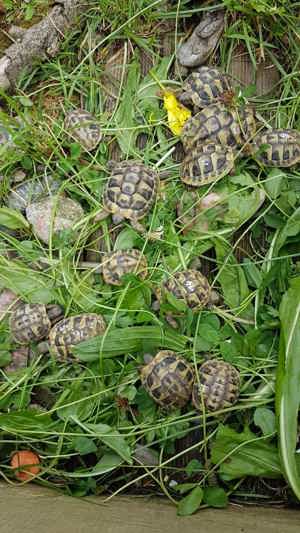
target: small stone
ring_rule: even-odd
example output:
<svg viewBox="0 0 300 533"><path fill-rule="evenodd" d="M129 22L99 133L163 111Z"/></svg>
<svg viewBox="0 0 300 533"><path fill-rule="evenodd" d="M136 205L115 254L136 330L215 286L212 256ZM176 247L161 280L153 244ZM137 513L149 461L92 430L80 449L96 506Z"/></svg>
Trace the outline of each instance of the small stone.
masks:
<svg viewBox="0 0 300 533"><path fill-rule="evenodd" d="M65 197L53 196L31 204L26 209L26 216L28 221L32 224L33 230L37 237L46 243L49 243L50 235L53 234L57 234L61 231L71 229L75 223L79 221L84 215L83 209L79 203L69 198Z"/></svg>
<svg viewBox="0 0 300 533"><path fill-rule="evenodd" d="M158 453L150 448L146 446L144 446L137 444L134 451L134 457L138 463L139 463L145 466L158 466L159 464L159 460Z"/></svg>
<svg viewBox="0 0 300 533"><path fill-rule="evenodd" d="M5 372L14 372L16 371L27 367L29 356L29 348L27 347L23 347L11 352L12 359L10 363L5 368Z"/></svg>
<svg viewBox="0 0 300 533"><path fill-rule="evenodd" d="M19 183L23 182L26 177L26 173L22 170L21 169L17 170L13 176L13 182L15 183Z"/></svg>
<svg viewBox="0 0 300 533"><path fill-rule="evenodd" d="M14 292L9 289L4 289L0 294L0 321L4 319L8 312L12 311L16 306L17 302L19 298Z"/></svg>

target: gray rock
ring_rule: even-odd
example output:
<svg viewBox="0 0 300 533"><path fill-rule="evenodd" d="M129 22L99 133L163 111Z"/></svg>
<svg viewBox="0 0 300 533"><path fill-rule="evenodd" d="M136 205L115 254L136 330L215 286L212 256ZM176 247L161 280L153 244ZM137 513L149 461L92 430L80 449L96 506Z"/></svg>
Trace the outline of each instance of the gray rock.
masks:
<svg viewBox="0 0 300 533"><path fill-rule="evenodd" d="M57 192L61 184L58 180L55 179L51 176L45 176L39 179L32 179L22 183L13 189L8 196L7 201L7 205L12 209L20 210L24 212L29 204L37 201L44 197Z"/></svg>
<svg viewBox="0 0 300 533"><path fill-rule="evenodd" d="M31 204L27 206L26 211L27 220L31 223L33 230L37 237L47 244L52 233L57 235L61 230L71 229L75 223L79 221L84 215L84 211L79 203L69 198L61 196L53 196Z"/></svg>

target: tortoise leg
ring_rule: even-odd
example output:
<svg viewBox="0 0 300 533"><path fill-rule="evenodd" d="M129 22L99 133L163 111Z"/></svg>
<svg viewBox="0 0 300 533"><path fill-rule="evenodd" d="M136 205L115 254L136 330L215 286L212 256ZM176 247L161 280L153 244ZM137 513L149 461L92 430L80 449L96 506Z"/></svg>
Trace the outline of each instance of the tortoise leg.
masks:
<svg viewBox="0 0 300 533"><path fill-rule="evenodd" d="M160 240L162 236L163 232L163 230L159 230L151 232L147 232L145 227L140 223L136 220L130 220L131 225L133 229L134 229L139 233L150 240Z"/></svg>
<svg viewBox="0 0 300 533"><path fill-rule="evenodd" d="M177 322L171 313L166 313L165 318L167 322L172 328L177 329L179 327Z"/></svg>
<svg viewBox="0 0 300 533"><path fill-rule="evenodd" d="M96 222L101 221L108 217L109 213L106 210L102 209L96 213L96 214L93 221Z"/></svg>

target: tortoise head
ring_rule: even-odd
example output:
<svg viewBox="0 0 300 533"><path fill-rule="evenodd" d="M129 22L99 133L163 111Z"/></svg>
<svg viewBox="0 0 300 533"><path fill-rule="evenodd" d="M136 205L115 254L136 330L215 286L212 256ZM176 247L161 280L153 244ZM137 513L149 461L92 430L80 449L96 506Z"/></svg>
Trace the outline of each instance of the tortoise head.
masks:
<svg viewBox="0 0 300 533"><path fill-rule="evenodd" d="M52 323L53 322L54 322L62 318L63 318L63 311L62 307L56 304L46 305L47 314Z"/></svg>

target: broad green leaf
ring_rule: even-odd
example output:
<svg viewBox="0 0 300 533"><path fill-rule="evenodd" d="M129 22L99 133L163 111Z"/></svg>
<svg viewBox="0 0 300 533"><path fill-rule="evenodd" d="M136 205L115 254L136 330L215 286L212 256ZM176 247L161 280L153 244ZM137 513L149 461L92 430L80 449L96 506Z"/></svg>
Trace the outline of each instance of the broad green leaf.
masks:
<svg viewBox="0 0 300 533"><path fill-rule="evenodd" d="M79 344L73 349L73 353L82 361L94 361L99 359L100 353L102 357L112 357L130 353L144 352L143 348L146 344L148 351L150 342L153 349L160 348L167 348L179 351L184 349L189 339L186 337L174 331L170 328L163 330L157 326L136 326L124 328L111 328L108 333L94 338Z"/></svg>
<svg viewBox="0 0 300 533"><path fill-rule="evenodd" d="M231 310L238 308L243 303L250 293L243 268L239 265L231 251L230 247L225 243L215 238L215 248L219 269L219 274L216 278L221 285L225 302ZM246 310L250 311L250 305L248 305Z"/></svg>
<svg viewBox="0 0 300 533"><path fill-rule="evenodd" d="M114 250L126 250L132 248L134 248L138 243L140 239L140 238L134 230L130 228L124 228L119 234L116 239L114 246Z"/></svg>
<svg viewBox="0 0 300 533"><path fill-rule="evenodd" d="M243 432L239 433L227 426L220 425L215 441L212 447L212 462L219 465L219 473L224 479L229 480L246 476L252 476L272 478L281 478L281 467L278 452L276 446L261 438L259 438L246 428Z"/></svg>
<svg viewBox="0 0 300 533"><path fill-rule="evenodd" d="M206 487L204 490L203 502L210 506L210 507L219 508L225 508L228 504L228 497L224 489L220 487Z"/></svg>
<svg viewBox="0 0 300 533"><path fill-rule="evenodd" d="M286 241L294 237L298 237L299 232L300 234L300 207L295 210L293 214L288 218L283 228L279 230L278 234L273 246L273 257L277 256L281 248L285 245Z"/></svg>
<svg viewBox="0 0 300 533"><path fill-rule="evenodd" d="M117 468L123 463L123 459L118 455L114 453L105 453L98 463L91 469L79 471L71 472L73 473L65 472L64 473L65 476L71 478L87 478L104 474L108 472L112 471Z"/></svg>
<svg viewBox="0 0 300 533"><path fill-rule="evenodd" d="M123 153L126 155L134 151L136 138L139 131L136 126L138 125L136 118L134 101L136 97L137 89L139 81L139 77L140 71L138 61L134 61L129 65L128 70L126 84L123 90L122 99L118 107L118 109L115 115L115 124L117 125L116 136L119 145Z"/></svg>
<svg viewBox="0 0 300 533"><path fill-rule="evenodd" d="M97 448L95 444L92 439L84 436L79 436L74 438L73 443L74 449L81 455L85 455L97 451Z"/></svg>
<svg viewBox="0 0 300 533"><path fill-rule="evenodd" d="M43 414L42 416L34 411L20 411L18 412L12 412L8 414L0 414L0 430L5 432L10 433L17 435L31 435L34 433L37 437L37 435L48 434L49 430L54 427L56 423L52 421L49 415Z"/></svg>
<svg viewBox="0 0 300 533"><path fill-rule="evenodd" d="M2 225L10 229L28 229L30 228L30 224L28 222L20 212L16 210L8 208L9 207L1 207L0 210L0 225Z"/></svg>
<svg viewBox="0 0 300 533"><path fill-rule="evenodd" d="M264 183L264 187L269 196L273 199L276 199L279 195L281 191L282 180L286 177L286 175L282 170L278 168L279 169L272 169L270 170Z"/></svg>
<svg viewBox="0 0 300 533"><path fill-rule="evenodd" d="M264 435L269 435L275 432L276 430L276 422L275 415L272 410L264 407L257 407L254 413L254 421L255 425L259 427Z"/></svg>
<svg viewBox="0 0 300 533"><path fill-rule="evenodd" d="M296 462L295 452L296 448L298 428L298 418L300 394L300 359L299 355L300 337L300 277L296 277L291 283L291 287L284 295L280 307L280 315L281 327L279 357L277 372L276 393L276 414L278 419L279 433L279 448L282 465L287 481L297 497L300 501L300 477Z"/></svg>
<svg viewBox="0 0 300 533"><path fill-rule="evenodd" d="M196 512L201 504L203 497L203 489L199 487L195 487L192 491L179 502L177 509L177 514L180 516L187 516L192 514Z"/></svg>
<svg viewBox="0 0 300 533"><path fill-rule="evenodd" d="M48 303L57 300L57 294L54 288L54 281L43 273L30 269L20 261L11 261L0 256L0 286L7 288L11 290L18 295L26 299L31 303Z"/></svg>
<svg viewBox="0 0 300 533"><path fill-rule="evenodd" d="M86 423L84 424L79 421L76 416L71 418L82 428L83 428L95 438L97 438L121 457L128 463L132 465L132 460L130 448L127 443L124 436L120 434L117 430L106 424L94 424Z"/></svg>
<svg viewBox="0 0 300 533"><path fill-rule="evenodd" d="M185 470L188 476L192 476L193 474L203 470L203 465L196 459L192 459L187 465L185 468Z"/></svg>

